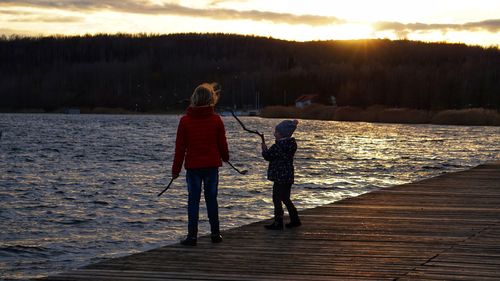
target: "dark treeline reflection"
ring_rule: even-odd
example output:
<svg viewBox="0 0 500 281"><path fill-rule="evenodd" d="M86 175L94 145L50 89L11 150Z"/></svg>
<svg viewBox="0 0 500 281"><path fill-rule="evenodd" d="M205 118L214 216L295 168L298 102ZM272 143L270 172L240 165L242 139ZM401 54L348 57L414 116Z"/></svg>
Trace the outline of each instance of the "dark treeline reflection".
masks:
<svg viewBox="0 0 500 281"><path fill-rule="evenodd" d="M296 97L305 94L319 94L326 100L332 95L337 97L337 104L364 107L376 104L392 107L402 107L422 109L442 109L476 107L500 109L500 51L496 48L471 47L461 44L429 43L406 41L372 40L302 42L292 42L258 37L217 34L178 34L174 35L109 35L31 38L21 37L0 38L0 109L40 108L54 110L63 107L116 107L140 111L161 110L183 107L178 101L187 98L197 84L206 81L217 81L222 84L223 93L222 104L240 106L254 105L258 94L261 105L292 104Z"/></svg>

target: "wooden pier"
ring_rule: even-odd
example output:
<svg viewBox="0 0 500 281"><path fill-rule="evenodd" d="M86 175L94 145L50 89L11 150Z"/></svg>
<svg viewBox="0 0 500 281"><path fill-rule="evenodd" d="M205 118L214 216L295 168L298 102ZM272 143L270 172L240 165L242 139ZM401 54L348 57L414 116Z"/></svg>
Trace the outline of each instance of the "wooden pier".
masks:
<svg viewBox="0 0 500 281"><path fill-rule="evenodd" d="M269 231L262 228L269 220L251 224L222 232L225 241L220 244L211 244L209 237L200 237L197 247L186 247L176 244L129 256L112 259L47 278L46 280L475 280L500 280L500 161L479 166L470 170L448 174L414 183L386 188L331 204L299 212L304 225L294 230Z"/></svg>

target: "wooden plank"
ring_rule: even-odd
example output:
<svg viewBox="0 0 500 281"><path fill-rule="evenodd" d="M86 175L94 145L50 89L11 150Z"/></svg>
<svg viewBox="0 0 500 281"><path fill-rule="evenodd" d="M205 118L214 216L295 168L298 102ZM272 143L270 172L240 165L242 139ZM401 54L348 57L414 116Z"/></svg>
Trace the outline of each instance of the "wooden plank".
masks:
<svg viewBox="0 0 500 281"><path fill-rule="evenodd" d="M134 255L107 260L75 270L48 277L43 280L373 280L500 280L500 231L500 161L479 166L470 170L447 174L413 183L390 187L316 208L301 211L303 226L293 230L267 231L262 227L269 220L254 223L225 231L223 244L212 244L208 236L200 237L197 247L184 247L178 244L174 244Z"/></svg>

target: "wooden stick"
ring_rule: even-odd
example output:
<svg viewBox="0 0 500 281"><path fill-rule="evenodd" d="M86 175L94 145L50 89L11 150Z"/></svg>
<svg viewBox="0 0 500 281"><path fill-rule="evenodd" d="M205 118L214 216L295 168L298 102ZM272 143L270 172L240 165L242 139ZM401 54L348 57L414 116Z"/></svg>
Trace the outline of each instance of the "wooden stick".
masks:
<svg viewBox="0 0 500 281"><path fill-rule="evenodd" d="M228 161L226 162L236 171L240 174L244 175L248 173L248 170L244 170L240 171L239 169L234 166L233 165L233 164Z"/></svg>
<svg viewBox="0 0 500 281"><path fill-rule="evenodd" d="M261 133L257 131L253 130L247 129L241 120L238 118L233 110L229 109L233 117L234 117L244 130L250 133L256 134L260 136L262 140L263 143L265 143L264 135Z"/></svg>
<svg viewBox="0 0 500 281"><path fill-rule="evenodd" d="M168 190L172 183L174 179L175 178L172 178L167 186L162 192L157 195L158 197L162 195L166 190Z"/></svg>

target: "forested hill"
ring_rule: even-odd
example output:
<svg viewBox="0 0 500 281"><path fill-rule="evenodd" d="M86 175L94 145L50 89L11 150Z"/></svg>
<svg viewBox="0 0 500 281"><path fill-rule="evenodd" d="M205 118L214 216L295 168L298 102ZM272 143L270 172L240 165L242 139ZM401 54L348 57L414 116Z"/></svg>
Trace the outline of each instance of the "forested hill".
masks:
<svg viewBox="0 0 500 281"><path fill-rule="evenodd" d="M196 85L205 81L217 81L223 86L222 104L239 106L254 105L258 94L261 105L292 104L297 97L304 94L320 94L327 101L329 96L336 96L338 105L364 106L375 105L424 109L440 109L478 107L500 109L500 49L472 47L461 44L427 43L408 41L372 40L340 41L294 42L258 37L218 34L178 34L174 35L103 35L74 37L14 38L0 38L0 109L42 108L49 110L70 106L91 107L120 107L126 109L143 111L168 109L179 105L179 101L188 97Z"/></svg>

